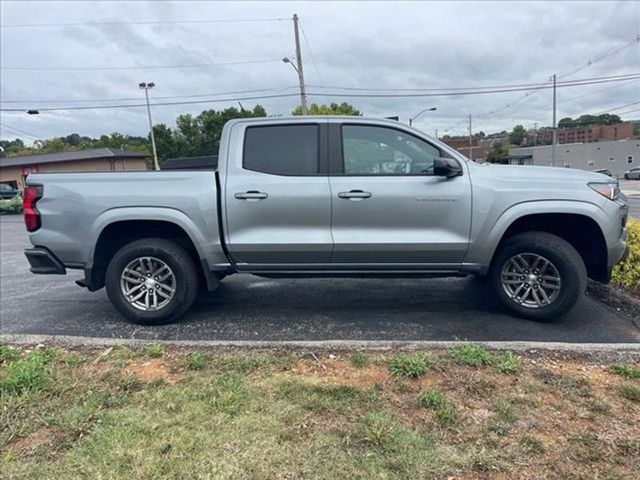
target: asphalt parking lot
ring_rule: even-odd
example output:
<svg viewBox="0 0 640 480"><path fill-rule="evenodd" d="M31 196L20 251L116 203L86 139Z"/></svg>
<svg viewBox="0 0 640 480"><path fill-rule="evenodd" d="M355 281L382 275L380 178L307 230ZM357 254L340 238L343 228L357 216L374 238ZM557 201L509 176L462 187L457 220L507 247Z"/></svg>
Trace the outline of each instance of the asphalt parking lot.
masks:
<svg viewBox="0 0 640 480"><path fill-rule="evenodd" d="M76 270L65 276L44 276L30 274L22 251L28 243L21 216L0 216L0 243L1 257L0 280L0 332L4 334L30 334L174 340L260 340L267 341L290 340L442 340L465 339L477 341L541 341L591 343L640 343L640 332L631 318L589 297L558 323L542 324L511 317L501 311L483 282L472 278L440 279L322 279L282 280L264 279L248 275L236 275L226 278L214 294L200 298L192 310L178 324L155 327L144 327L126 323L111 307L103 290L91 294L73 283L81 275Z"/></svg>

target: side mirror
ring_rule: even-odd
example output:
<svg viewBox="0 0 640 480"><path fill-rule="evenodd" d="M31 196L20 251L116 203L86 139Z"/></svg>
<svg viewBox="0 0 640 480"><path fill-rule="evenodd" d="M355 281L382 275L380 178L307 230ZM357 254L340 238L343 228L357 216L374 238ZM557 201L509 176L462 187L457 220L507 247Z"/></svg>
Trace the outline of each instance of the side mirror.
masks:
<svg viewBox="0 0 640 480"><path fill-rule="evenodd" d="M435 176L443 176L447 178L451 178L462 175L462 168L457 161L452 159L439 157L434 159L433 172Z"/></svg>

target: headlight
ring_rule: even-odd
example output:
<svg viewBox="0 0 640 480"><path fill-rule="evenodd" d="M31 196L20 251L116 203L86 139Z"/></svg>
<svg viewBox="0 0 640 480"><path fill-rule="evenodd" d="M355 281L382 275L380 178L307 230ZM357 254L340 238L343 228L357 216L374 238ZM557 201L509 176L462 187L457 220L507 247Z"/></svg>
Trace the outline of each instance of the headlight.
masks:
<svg viewBox="0 0 640 480"><path fill-rule="evenodd" d="M618 181L604 182L594 182L588 183L588 186L595 191L600 194L611 200L615 200L620 192Z"/></svg>

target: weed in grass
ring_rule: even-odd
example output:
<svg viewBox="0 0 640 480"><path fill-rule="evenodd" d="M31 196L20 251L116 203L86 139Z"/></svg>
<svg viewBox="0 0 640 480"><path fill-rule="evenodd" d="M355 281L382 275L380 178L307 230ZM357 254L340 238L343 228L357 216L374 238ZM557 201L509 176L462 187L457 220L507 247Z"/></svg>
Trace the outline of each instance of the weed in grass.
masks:
<svg viewBox="0 0 640 480"><path fill-rule="evenodd" d="M452 404L447 402L443 405L435 410L433 415L436 422L442 426L447 427L453 427L457 425L461 420L461 415L457 408Z"/></svg>
<svg viewBox="0 0 640 480"><path fill-rule="evenodd" d="M536 437L530 434L525 433L521 437L519 441L520 445L526 449L528 453L539 455L544 453L546 449L543 441Z"/></svg>
<svg viewBox="0 0 640 480"><path fill-rule="evenodd" d="M164 346L160 344L154 343L147 345L145 349L147 355L152 358L161 358L163 357L165 352L164 350Z"/></svg>
<svg viewBox="0 0 640 480"><path fill-rule="evenodd" d="M24 357L8 362L0 372L0 394L13 395L20 395L30 392L43 390L49 384L51 373L49 366L57 356L57 351L50 349L39 349L31 352Z"/></svg>
<svg viewBox="0 0 640 480"><path fill-rule="evenodd" d="M611 372L617 375L619 375L632 380L640 380L640 369L629 365L619 364L617 365L613 365L610 369Z"/></svg>
<svg viewBox="0 0 640 480"><path fill-rule="evenodd" d="M635 403L640 403L640 388L634 385L626 384L618 387L618 391L619 395L626 399Z"/></svg>
<svg viewBox="0 0 640 480"><path fill-rule="evenodd" d="M320 412L329 411L339 413L347 410L355 403L358 398L358 393L353 387L345 385L334 386L328 385L320 385L304 381L290 381L277 383L278 394L291 404L298 405L305 410L316 412Z"/></svg>
<svg viewBox="0 0 640 480"><path fill-rule="evenodd" d="M493 355L487 351L484 347L478 345L466 344L462 344L451 349L449 353L451 358L458 364L463 365L477 367L491 364L493 360Z"/></svg>
<svg viewBox="0 0 640 480"><path fill-rule="evenodd" d="M592 415L611 415L612 410L609 404L594 398L587 399L586 406L587 408Z"/></svg>
<svg viewBox="0 0 640 480"><path fill-rule="evenodd" d="M353 366L357 368L365 368L370 364L370 360L368 355L362 352L355 352L350 356L350 361Z"/></svg>
<svg viewBox="0 0 640 480"><path fill-rule="evenodd" d="M495 356L493 364L495 370L499 373L512 375L518 373L520 369L520 362L519 357L514 354L510 351L505 352L505 353Z"/></svg>
<svg viewBox="0 0 640 480"><path fill-rule="evenodd" d="M622 455L634 458L640 458L640 439L633 440L629 439L625 439L617 442L616 445L617 449L621 452Z"/></svg>
<svg viewBox="0 0 640 480"><path fill-rule="evenodd" d="M84 355L80 354L73 353L66 356L63 361L66 366L71 367L76 367L86 363L87 359Z"/></svg>
<svg viewBox="0 0 640 480"><path fill-rule="evenodd" d="M369 412L361 420L359 424L359 431L364 442L372 446L379 447L384 447L388 445L392 442L398 428L398 424L395 418L389 414L377 412Z"/></svg>
<svg viewBox="0 0 640 480"><path fill-rule="evenodd" d="M205 363L206 363L204 354L200 352L192 353L188 358L187 368L194 371L201 370L205 367Z"/></svg>
<svg viewBox="0 0 640 480"><path fill-rule="evenodd" d="M604 459L604 452L601 446L599 438L595 433L587 431L582 431L568 438L569 442L576 446L576 450L572 453L577 459L583 462L595 462Z"/></svg>
<svg viewBox="0 0 640 480"><path fill-rule="evenodd" d="M20 357L20 351L16 348L6 345L0 345L0 363L5 363L16 360Z"/></svg>
<svg viewBox="0 0 640 480"><path fill-rule="evenodd" d="M412 356L408 356L403 354L398 354L389 361L388 367L390 372L394 377L401 378L418 378L425 374L428 370L427 358L422 354L416 354Z"/></svg>
<svg viewBox="0 0 640 480"><path fill-rule="evenodd" d="M140 389L142 385L140 379L132 372L127 371L121 376L119 384L119 389L125 392L132 392Z"/></svg>
<svg viewBox="0 0 640 480"><path fill-rule="evenodd" d="M244 377L235 373L224 373L213 380L210 393L210 401L212 406L216 412L232 415L239 414L247 405L248 399L248 392Z"/></svg>
<svg viewBox="0 0 640 480"><path fill-rule="evenodd" d="M444 394L434 389L430 389L421 393L418 398L418 404L422 407L428 409L438 408L444 405L446 400Z"/></svg>
<svg viewBox="0 0 640 480"><path fill-rule="evenodd" d="M510 435L511 433L512 426L517 422L518 418L516 411L512 403L504 399L498 399L494 405L494 415L488 426L488 430L502 437Z"/></svg>

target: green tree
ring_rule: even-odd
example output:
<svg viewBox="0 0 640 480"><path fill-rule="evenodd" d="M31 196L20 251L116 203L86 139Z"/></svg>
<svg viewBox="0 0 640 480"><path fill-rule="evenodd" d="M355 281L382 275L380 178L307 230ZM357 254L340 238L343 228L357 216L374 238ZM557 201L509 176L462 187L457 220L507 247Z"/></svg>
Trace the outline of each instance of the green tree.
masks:
<svg viewBox="0 0 640 480"><path fill-rule="evenodd" d="M507 158L509 154L509 150L508 146L500 142L496 142L488 153L487 158L487 162L492 163L498 163L505 164L509 162Z"/></svg>
<svg viewBox="0 0 640 480"><path fill-rule="evenodd" d="M340 104L332 103L329 105L320 105L313 103L308 107L309 115L341 115L362 116L361 112L351 105L346 102ZM298 106L292 111L292 115L303 115L302 106Z"/></svg>
<svg viewBox="0 0 640 480"><path fill-rule="evenodd" d="M514 145L521 145L523 141L526 134L526 129L521 125L516 125L513 129L509 136L509 142Z"/></svg>

